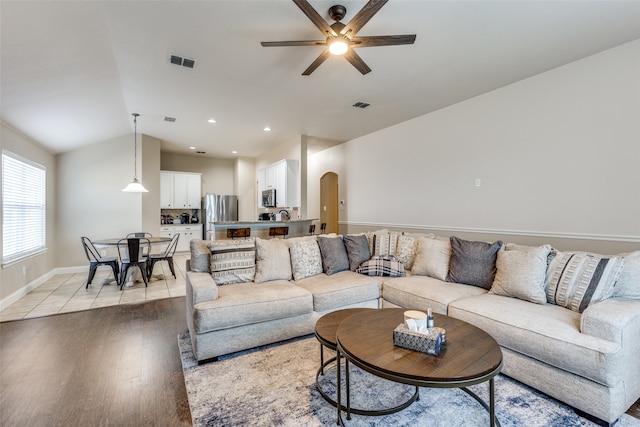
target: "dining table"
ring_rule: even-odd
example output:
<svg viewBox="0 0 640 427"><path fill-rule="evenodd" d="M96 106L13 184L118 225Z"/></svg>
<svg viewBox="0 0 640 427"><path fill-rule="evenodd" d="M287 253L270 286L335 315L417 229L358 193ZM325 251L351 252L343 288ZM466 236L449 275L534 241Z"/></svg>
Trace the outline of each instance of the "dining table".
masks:
<svg viewBox="0 0 640 427"><path fill-rule="evenodd" d="M106 238L93 241L93 245L97 248L112 247L116 247L121 240L126 240L128 237L120 237L118 238ZM165 245L171 242L171 237L153 236L148 237L129 237L131 239L139 239L143 238L148 240L152 246L161 245ZM139 274L137 269L129 269L129 272L125 281L125 286L130 287L134 282L139 280ZM115 278L109 277L103 280L103 284L107 284L115 280Z"/></svg>

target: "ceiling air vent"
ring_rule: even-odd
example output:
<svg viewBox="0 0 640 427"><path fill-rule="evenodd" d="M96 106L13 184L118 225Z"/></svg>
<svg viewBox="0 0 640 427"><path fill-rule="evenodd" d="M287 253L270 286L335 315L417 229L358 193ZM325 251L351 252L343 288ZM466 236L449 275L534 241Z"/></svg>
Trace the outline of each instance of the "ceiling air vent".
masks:
<svg viewBox="0 0 640 427"><path fill-rule="evenodd" d="M363 109L369 106L370 104L365 102L361 102L359 101L352 105L354 107Z"/></svg>
<svg viewBox="0 0 640 427"><path fill-rule="evenodd" d="M195 62L195 60L181 57L176 55L171 55L170 58L170 63L173 64L186 67L189 68L194 68Z"/></svg>
<svg viewBox="0 0 640 427"><path fill-rule="evenodd" d="M174 123L178 120L176 118L172 117L164 116L163 120L166 122L169 122Z"/></svg>

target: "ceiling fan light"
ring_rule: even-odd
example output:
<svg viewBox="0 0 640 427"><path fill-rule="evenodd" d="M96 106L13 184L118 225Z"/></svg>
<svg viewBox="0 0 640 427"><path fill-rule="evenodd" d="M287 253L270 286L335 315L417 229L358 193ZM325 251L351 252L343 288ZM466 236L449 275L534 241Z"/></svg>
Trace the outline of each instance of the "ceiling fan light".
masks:
<svg viewBox="0 0 640 427"><path fill-rule="evenodd" d="M329 52L335 55L342 55L347 52L349 46L347 42L345 40L341 39L336 39L338 40L333 40L329 45Z"/></svg>

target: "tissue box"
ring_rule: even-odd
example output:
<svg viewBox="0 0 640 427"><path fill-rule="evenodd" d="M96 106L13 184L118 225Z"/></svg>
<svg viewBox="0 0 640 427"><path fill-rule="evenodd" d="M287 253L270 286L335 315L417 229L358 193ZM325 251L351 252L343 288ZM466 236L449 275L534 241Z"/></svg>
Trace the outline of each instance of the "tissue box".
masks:
<svg viewBox="0 0 640 427"><path fill-rule="evenodd" d="M407 328L404 324L400 324L393 332L393 341L396 346L432 355L438 355L440 351L442 343L442 334L438 331L431 329L426 334L412 331Z"/></svg>

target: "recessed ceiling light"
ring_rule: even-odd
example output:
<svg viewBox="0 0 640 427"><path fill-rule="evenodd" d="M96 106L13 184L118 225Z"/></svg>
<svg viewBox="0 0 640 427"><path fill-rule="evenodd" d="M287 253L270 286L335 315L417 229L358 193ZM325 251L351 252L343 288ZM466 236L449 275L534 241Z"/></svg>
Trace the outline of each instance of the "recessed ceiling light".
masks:
<svg viewBox="0 0 640 427"><path fill-rule="evenodd" d="M233 153L231 154L235 154L239 153L235 150L231 152Z"/></svg>
<svg viewBox="0 0 640 427"><path fill-rule="evenodd" d="M271 131L271 128L267 126L267 127L264 128L264 131Z"/></svg>
<svg viewBox="0 0 640 427"><path fill-rule="evenodd" d="M208 123L216 123L216 120L212 118L210 119L208 119Z"/></svg>
<svg viewBox="0 0 640 427"><path fill-rule="evenodd" d="M190 146L189 149L194 150L197 148L193 146Z"/></svg>

